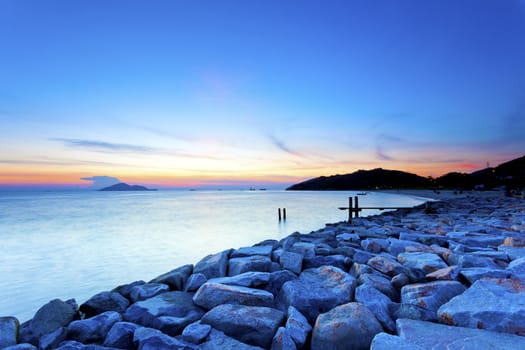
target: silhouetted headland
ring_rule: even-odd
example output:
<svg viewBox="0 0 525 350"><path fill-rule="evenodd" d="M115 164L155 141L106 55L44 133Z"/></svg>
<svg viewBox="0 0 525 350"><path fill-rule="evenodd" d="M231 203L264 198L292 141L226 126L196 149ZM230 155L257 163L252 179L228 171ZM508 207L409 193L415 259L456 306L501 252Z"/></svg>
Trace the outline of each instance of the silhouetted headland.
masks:
<svg viewBox="0 0 525 350"><path fill-rule="evenodd" d="M125 183L120 183L100 189L100 191L155 191L158 189L150 189L146 187L138 185L129 185Z"/></svg>

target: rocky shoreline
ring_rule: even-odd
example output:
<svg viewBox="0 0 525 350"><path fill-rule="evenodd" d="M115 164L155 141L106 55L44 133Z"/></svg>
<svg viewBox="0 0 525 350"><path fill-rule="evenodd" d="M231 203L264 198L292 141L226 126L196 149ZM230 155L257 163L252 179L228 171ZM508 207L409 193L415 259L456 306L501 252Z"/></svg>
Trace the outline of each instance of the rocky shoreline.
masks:
<svg viewBox="0 0 525 350"><path fill-rule="evenodd" d="M417 207L330 225L309 234L293 234L279 241L267 240L250 247L231 249L205 257L194 265L181 266L149 282L139 281L97 294L78 307L75 300L53 300L39 309L31 320L20 325L15 317L0 317L0 349L145 349L393 349L465 349L519 349L525 344L525 201L496 193L488 196L468 196L433 202Z"/></svg>

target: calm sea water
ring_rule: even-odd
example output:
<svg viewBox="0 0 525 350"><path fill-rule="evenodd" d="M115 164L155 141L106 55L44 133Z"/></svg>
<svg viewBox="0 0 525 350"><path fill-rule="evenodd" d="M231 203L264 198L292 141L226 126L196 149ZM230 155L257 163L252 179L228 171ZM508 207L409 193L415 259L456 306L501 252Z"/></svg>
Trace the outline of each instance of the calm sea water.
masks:
<svg viewBox="0 0 525 350"><path fill-rule="evenodd" d="M76 192L0 192L0 316L16 316L22 321L30 319L40 306L55 298L67 299L74 298L80 304L96 293L138 280L148 280L179 266L196 262L206 255L226 249L252 245L266 239L279 239L297 231L306 234L327 224L345 220L348 214L336 208L347 205L349 196L354 196L356 192L221 191L192 191L117 192L80 191ZM421 204L424 199L374 192L360 198L361 206L411 206ZM277 216L277 208L287 208L287 220L279 223ZM363 214L377 214L370 211Z"/></svg>

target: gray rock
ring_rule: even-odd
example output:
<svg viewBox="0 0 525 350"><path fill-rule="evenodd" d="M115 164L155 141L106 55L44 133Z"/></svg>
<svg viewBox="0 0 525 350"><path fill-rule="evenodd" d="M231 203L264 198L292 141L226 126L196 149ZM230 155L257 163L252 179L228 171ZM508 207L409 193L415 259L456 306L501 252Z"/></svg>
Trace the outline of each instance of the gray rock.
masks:
<svg viewBox="0 0 525 350"><path fill-rule="evenodd" d="M400 273L392 277L391 283L393 287L397 290L399 290L404 286L410 284L410 280L408 276L404 273Z"/></svg>
<svg viewBox="0 0 525 350"><path fill-rule="evenodd" d="M404 286L401 291L401 304L399 314L399 318L408 318L419 319L427 321L438 321L436 312L440 306L447 302L454 297L464 292L466 288L460 283L456 281L436 281L434 282L415 284Z"/></svg>
<svg viewBox="0 0 525 350"><path fill-rule="evenodd" d="M457 253L452 253L447 256L447 261L449 265L456 265L461 268L478 267L482 267L496 269L500 268L500 266L496 264L492 258L477 256L471 254Z"/></svg>
<svg viewBox="0 0 525 350"><path fill-rule="evenodd" d="M447 242L448 238L443 236L440 236L432 234L428 234L408 232L401 232L399 236L399 240L405 240L417 242L422 243L426 245L430 245L435 244L440 246L444 246Z"/></svg>
<svg viewBox="0 0 525 350"><path fill-rule="evenodd" d="M353 276L357 278L363 274L369 274L376 273L378 272L366 264L356 263L354 262L349 271L349 273Z"/></svg>
<svg viewBox="0 0 525 350"><path fill-rule="evenodd" d="M52 332L41 337L39 341L39 349L44 350L49 350L57 348L61 342L62 342L66 339L67 335L67 328L63 327L61 327L56 330Z"/></svg>
<svg viewBox="0 0 525 350"><path fill-rule="evenodd" d="M270 257L272 253L273 249L273 245L259 245L261 246L243 247L233 251L230 256L230 258L234 258L251 256L255 255L264 256Z"/></svg>
<svg viewBox="0 0 525 350"><path fill-rule="evenodd" d="M392 277L400 273L406 272L406 269L398 262L393 259L383 256L376 256L368 260L367 264L378 271L391 277Z"/></svg>
<svg viewBox="0 0 525 350"><path fill-rule="evenodd" d="M138 350L152 350L165 349L188 350L197 349L197 347L193 344L182 341L170 336L163 333L158 330L146 327L142 327L137 329L134 334L133 341L136 345Z"/></svg>
<svg viewBox="0 0 525 350"><path fill-rule="evenodd" d="M199 350L262 350L263 348L256 346L246 344L226 335L222 332L215 330L212 328L211 332L206 342L199 345Z"/></svg>
<svg viewBox="0 0 525 350"><path fill-rule="evenodd" d="M473 267L471 268L462 268L459 273L464 279L468 281L469 284L472 284L478 280L482 278L511 278L511 272L507 270L490 268L478 267Z"/></svg>
<svg viewBox="0 0 525 350"><path fill-rule="evenodd" d="M513 278L517 279L521 279L525 281L525 257L518 259L514 260L508 265L507 270L511 273Z"/></svg>
<svg viewBox="0 0 525 350"><path fill-rule="evenodd" d="M282 287L279 299L280 304L284 307L293 306L299 310L312 324L319 314L327 311L338 305L350 302L355 289L356 283L355 278L342 270L331 266L324 266L314 269L305 270L301 273L298 279L286 282Z"/></svg>
<svg viewBox="0 0 525 350"><path fill-rule="evenodd" d="M190 275L186 283L184 290L186 292L194 292L207 281L207 279L205 275L201 273L196 273L198 274L194 274Z"/></svg>
<svg viewBox="0 0 525 350"><path fill-rule="evenodd" d="M337 306L326 313L320 314L315 323L313 330L311 345L311 350L367 349L369 349L373 338L378 333L383 331L382 327L370 310L362 304L353 302Z"/></svg>
<svg viewBox="0 0 525 350"><path fill-rule="evenodd" d="M277 329L284 323L285 315L280 311L272 308L251 306L224 304L216 307L208 312L202 317L201 322L210 325L214 328L223 332L227 335L247 344L269 348Z"/></svg>
<svg viewBox="0 0 525 350"><path fill-rule="evenodd" d="M35 350L39 349L35 346L29 343L19 343L21 344L12 345L2 349L3 350Z"/></svg>
<svg viewBox="0 0 525 350"><path fill-rule="evenodd" d="M68 339L84 343L99 342L103 341L106 335L114 324L122 320L122 316L118 313L113 311L107 311L91 318L82 320L77 320L70 323L67 327L67 335Z"/></svg>
<svg viewBox="0 0 525 350"><path fill-rule="evenodd" d="M376 255L362 250L356 249L353 256L354 263L364 264L366 263Z"/></svg>
<svg viewBox="0 0 525 350"><path fill-rule="evenodd" d="M189 264L177 268L171 271L157 277L150 281L150 283L157 283L169 285L171 289L176 290L183 290L186 282L189 277L193 271L193 265Z"/></svg>
<svg viewBox="0 0 525 350"><path fill-rule="evenodd" d="M430 253L411 252L413 253L402 253L397 256L398 261L405 267L409 269L417 269L422 270L424 274L428 274L448 266L438 255Z"/></svg>
<svg viewBox="0 0 525 350"><path fill-rule="evenodd" d="M271 348L271 350L293 350L297 349L296 345L294 341L288 332L286 328L282 327L280 327L277 331L272 341Z"/></svg>
<svg viewBox="0 0 525 350"><path fill-rule="evenodd" d="M452 266L451 266L439 269L426 275L426 279L429 281L446 280L457 280L460 270L458 266L454 265Z"/></svg>
<svg viewBox="0 0 525 350"><path fill-rule="evenodd" d="M0 349L9 346L17 344L18 330L20 325L18 320L14 317L0 317Z"/></svg>
<svg viewBox="0 0 525 350"><path fill-rule="evenodd" d="M370 285L365 284L356 288L355 295L355 300L361 303L369 309L380 323L384 329L390 332L395 332L395 324L393 316L397 310L397 305L390 300L391 299Z"/></svg>
<svg viewBox="0 0 525 350"><path fill-rule="evenodd" d="M165 284L157 283L146 283L148 284L143 284L135 286L131 288L130 295L132 302L135 302L147 299L166 292L170 290L169 286Z"/></svg>
<svg viewBox="0 0 525 350"><path fill-rule="evenodd" d="M394 287L391 282L391 280L385 277L378 274L362 274L358 279L358 284L361 285L365 284L371 286L379 291L388 297L395 302L399 302L400 296L398 292Z"/></svg>
<svg viewBox="0 0 525 350"><path fill-rule="evenodd" d="M465 231L461 231L459 232L450 232L446 235L448 238L460 243L464 244L470 247L496 247L503 244L505 237L496 235L492 235L484 233L471 232Z"/></svg>
<svg viewBox="0 0 525 350"><path fill-rule="evenodd" d="M412 343L417 344L424 349L470 350L481 349L506 350L509 349L523 349L524 340L523 337L509 334L492 332L476 329L448 326L430 322L406 319L397 319L397 329L400 337Z"/></svg>
<svg viewBox="0 0 525 350"><path fill-rule="evenodd" d="M117 287L112 290L112 292L116 292L120 294L129 300L131 300L131 292L134 287L140 285L144 285L145 283L144 281L140 280L141 281L136 281L129 284L122 285Z"/></svg>
<svg viewBox="0 0 525 350"><path fill-rule="evenodd" d="M195 322L185 327L182 333L182 339L188 342L195 344L199 344L205 340L211 332L212 328L210 325L204 324L200 322Z"/></svg>
<svg viewBox="0 0 525 350"><path fill-rule="evenodd" d="M195 294L192 301L197 305L209 310L221 304L237 304L253 306L266 306L271 307L274 303L274 299L273 294L263 290L233 285L227 285L211 282L205 282Z"/></svg>
<svg viewBox="0 0 525 350"><path fill-rule="evenodd" d="M438 315L441 322L451 325L473 328L484 329L491 331L511 333L525 336L525 282L513 279L480 279L473 284L469 289L462 294L452 299L447 303L441 306L438 311Z"/></svg>
<svg viewBox="0 0 525 350"><path fill-rule="evenodd" d="M76 341L68 340L63 342L62 342L56 350L115 350L115 348L106 347L101 345L95 344L84 344Z"/></svg>
<svg viewBox="0 0 525 350"><path fill-rule="evenodd" d="M129 305L129 300L124 297L120 294L116 292L101 292L88 299L84 304L80 305L80 311L84 313L86 318L90 318L91 317L107 311L114 311L119 313L123 313Z"/></svg>
<svg viewBox="0 0 525 350"><path fill-rule="evenodd" d="M242 273L234 276L210 279L209 282L220 283L220 284L241 286L246 287L255 288L264 286L268 284L270 280L270 273L266 272L249 271L249 272Z"/></svg>
<svg viewBox="0 0 525 350"><path fill-rule="evenodd" d="M331 255L327 256L316 256L309 258L303 258L303 269L308 269L315 268L327 265L333 266L338 268L342 270L347 270L347 266L348 260L346 256L340 255Z"/></svg>
<svg viewBox="0 0 525 350"><path fill-rule="evenodd" d="M272 262L270 258L266 256L262 256L254 255L255 256L250 256L238 258L232 258L229 260L228 271L228 276L234 276L243 273L253 271L268 272L271 270Z"/></svg>
<svg viewBox="0 0 525 350"><path fill-rule="evenodd" d="M389 245L389 241L385 239L378 239L368 238L370 239L365 239L360 242L362 248L366 251L373 253L380 253L381 251L385 251L388 249Z"/></svg>
<svg viewBox="0 0 525 350"><path fill-rule="evenodd" d="M309 333L311 332L312 328L303 314L300 313L297 309L292 306L288 307L288 316L285 327L289 335L293 340L296 345L299 349L303 347L306 342Z"/></svg>
<svg viewBox="0 0 525 350"><path fill-rule="evenodd" d="M297 274L298 274L302 271L303 255L304 254L293 252L287 251L283 251L279 259L280 264L282 268L293 272Z"/></svg>
<svg viewBox="0 0 525 350"><path fill-rule="evenodd" d="M122 349L130 349L134 348L133 337L134 333L140 326L134 323L126 322L116 322L112 327L107 334L104 340L103 345L107 347L110 347Z"/></svg>
<svg viewBox="0 0 525 350"><path fill-rule="evenodd" d="M287 282L293 280L295 280L299 277L290 271L286 270L283 270L270 273L270 278L268 283L265 289L274 295L279 295L283 285Z"/></svg>
<svg viewBox="0 0 525 350"><path fill-rule="evenodd" d="M67 326L72 321L78 318L78 307L75 301L72 299L65 302L58 299L54 299L40 308L36 313L33 319L20 327L20 338L19 340L21 343L26 342L34 345L38 345L40 337L50 333L61 327Z"/></svg>
<svg viewBox="0 0 525 350"><path fill-rule="evenodd" d="M508 256L510 260L514 260L525 257L525 250L521 247L515 247L499 246L497 251L501 251L504 252Z"/></svg>
<svg viewBox="0 0 525 350"><path fill-rule="evenodd" d="M290 251L296 252L301 254L306 258L310 258L315 256L315 247L316 247L314 243L304 242L295 242L290 249Z"/></svg>
<svg viewBox="0 0 525 350"><path fill-rule="evenodd" d="M398 257L398 254L405 252L407 247L419 246L420 247L428 247L420 243L412 241L402 240L390 238L388 241L389 241L389 246L387 250L388 251L394 256Z"/></svg>
<svg viewBox="0 0 525 350"><path fill-rule="evenodd" d="M385 333L378 333L373 339L371 345L370 350L390 350L394 349L411 350L425 350L425 349L401 337L392 335Z"/></svg>
<svg viewBox="0 0 525 350"><path fill-rule="evenodd" d="M200 260L194 267L193 272L194 274L201 273L205 275L207 279L227 276L226 275L228 264L228 258L233 249L229 249L212 255L209 255Z"/></svg>
<svg viewBox="0 0 525 350"><path fill-rule="evenodd" d="M124 315L124 320L145 326L158 329L170 335L174 335L178 334L189 324L199 319L205 313L202 309L194 305L191 293L176 291L164 293L149 299L135 303L129 307Z"/></svg>

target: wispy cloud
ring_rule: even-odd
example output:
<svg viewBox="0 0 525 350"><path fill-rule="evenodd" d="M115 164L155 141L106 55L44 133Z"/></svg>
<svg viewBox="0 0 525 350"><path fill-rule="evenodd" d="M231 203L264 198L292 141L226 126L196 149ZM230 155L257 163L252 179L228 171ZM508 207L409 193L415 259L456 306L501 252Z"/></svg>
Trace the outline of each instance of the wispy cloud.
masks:
<svg viewBox="0 0 525 350"><path fill-rule="evenodd" d="M102 152L131 152L148 153L155 152L159 151L159 149L151 147L140 145L113 143L103 141L95 140L76 139L58 138L54 138L53 141L57 141L63 143L67 147L89 149L87 150Z"/></svg>
<svg viewBox="0 0 525 350"><path fill-rule="evenodd" d="M275 146L279 149L289 154L299 157L304 157L304 155L300 152L290 148L290 147L285 144L283 140L278 139L275 135L271 134L268 134L268 138L270 139L274 146Z"/></svg>

